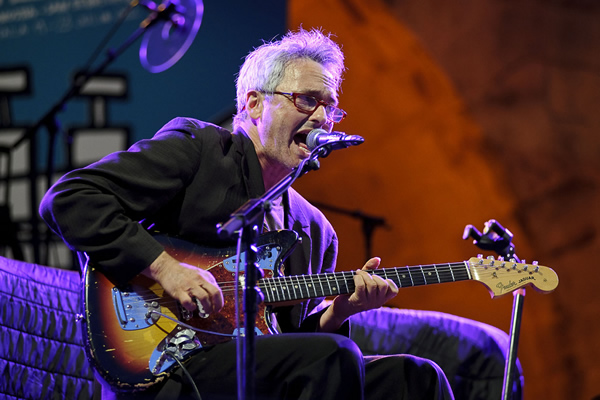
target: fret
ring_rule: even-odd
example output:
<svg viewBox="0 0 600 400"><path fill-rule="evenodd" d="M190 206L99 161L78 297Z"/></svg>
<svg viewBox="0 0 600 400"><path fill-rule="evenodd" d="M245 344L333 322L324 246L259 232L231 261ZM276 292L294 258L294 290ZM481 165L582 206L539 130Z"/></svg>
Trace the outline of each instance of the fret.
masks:
<svg viewBox="0 0 600 400"><path fill-rule="evenodd" d="M464 269L464 273L465 271L467 278L465 279L472 279L471 273L471 269L470 269L468 264L466 261L461 264L465 267Z"/></svg>
<svg viewBox="0 0 600 400"><path fill-rule="evenodd" d="M278 287L280 288L281 292L281 297L285 300L291 300L290 292L288 289L287 282L281 278L277 278Z"/></svg>
<svg viewBox="0 0 600 400"><path fill-rule="evenodd" d="M323 287L321 279L318 278L318 274L317 276L317 281L319 284L319 288L320 286L321 292L319 293L319 297L324 295L325 292ZM311 282L312 280L312 275L311 277ZM314 285L314 282L313 283Z"/></svg>
<svg viewBox="0 0 600 400"><path fill-rule="evenodd" d="M344 285L346 288L344 294L354 292L354 272L350 271L342 271L342 277L344 280ZM350 275L350 277L347 277L346 274Z"/></svg>
<svg viewBox="0 0 600 400"><path fill-rule="evenodd" d="M387 273L388 269L384 269L382 270L383 272L384 278L385 280L389 279L387 275Z"/></svg>
<svg viewBox="0 0 600 400"><path fill-rule="evenodd" d="M420 264L418 267L420 271L421 275L423 278L423 284L426 285L427 285L428 282L427 281L426 276L423 270L423 268Z"/></svg>
<svg viewBox="0 0 600 400"><path fill-rule="evenodd" d="M440 281L440 283L449 282L454 282L455 278L453 273L450 264L445 264L447 265L439 266L437 268L438 274Z"/></svg>
<svg viewBox="0 0 600 400"><path fill-rule="evenodd" d="M386 269L381 269L377 272L380 272L376 275L382 276L380 277L384 279L384 280L387 279L387 274Z"/></svg>
<svg viewBox="0 0 600 400"><path fill-rule="evenodd" d="M303 276L304 282L310 295L310 297L318 297L317 295L316 288L312 280L312 275L307 275L309 276L304 275L306 276ZM310 283L306 284L307 276L310 280ZM312 289L312 294L310 294L310 290Z"/></svg>
<svg viewBox="0 0 600 400"><path fill-rule="evenodd" d="M334 292L332 288L330 283L330 279L327 274L328 273L324 273L325 281L329 290L330 291L326 292L322 293L325 295L330 295L334 293Z"/></svg>
<svg viewBox="0 0 600 400"><path fill-rule="evenodd" d="M442 281L440 277L439 272L437 265L433 264L432 267L435 272L438 285L440 283L442 283Z"/></svg>
<svg viewBox="0 0 600 400"><path fill-rule="evenodd" d="M409 268L407 267L400 267L396 269L399 271L399 276L398 281L399 287L410 287L415 286L412 275Z"/></svg>
<svg viewBox="0 0 600 400"><path fill-rule="evenodd" d="M348 284L349 280L351 280L353 283L353 275L354 274L350 273L350 278L351 279L346 278L345 273L346 272L342 271L342 275L343 281L345 285L345 294L350 293L351 293L351 291Z"/></svg>
<svg viewBox="0 0 600 400"><path fill-rule="evenodd" d="M465 263L455 263L453 266L453 272L455 279L455 281L459 281L471 279L469 270Z"/></svg>
<svg viewBox="0 0 600 400"><path fill-rule="evenodd" d="M294 287L293 283L290 279L282 277L281 279L282 279L285 281L286 289L288 297L289 300L293 300L297 298Z"/></svg>
<svg viewBox="0 0 600 400"><path fill-rule="evenodd" d="M419 267L408 268L409 273L411 276L413 284L413 286L422 286L426 284L425 277L420 265Z"/></svg>
<svg viewBox="0 0 600 400"><path fill-rule="evenodd" d="M432 284L441 283L435 265L430 265L423 267L424 266L419 266L423 274L425 282L425 284Z"/></svg>
<svg viewBox="0 0 600 400"><path fill-rule="evenodd" d="M395 280L394 281L398 287L402 287L403 286L400 278L399 272L399 268L394 268L394 269L396 276L397 279Z"/></svg>
<svg viewBox="0 0 600 400"><path fill-rule="evenodd" d="M304 289L306 291L305 296L307 298L311 297L310 291L305 279L304 280L303 278L301 283L300 278L301 277L297 276L297 279L300 287Z"/></svg>
<svg viewBox="0 0 600 400"><path fill-rule="evenodd" d="M293 283L289 279L285 277L281 277L282 281L285 282L285 286L287 295L288 296L288 300L294 300L296 297L294 288Z"/></svg>
<svg viewBox="0 0 600 400"><path fill-rule="evenodd" d="M303 295L304 297L302 290L302 285L301 285L299 280L297 276L295 276L296 280L296 284L295 285L298 289L300 293L300 296L296 296L296 299L300 299L304 298ZM294 277L291 277L292 281ZM307 290L307 294L308 296L308 292Z"/></svg>
<svg viewBox="0 0 600 400"><path fill-rule="evenodd" d="M331 294L335 295L340 294L339 282L338 281L337 277L335 273L333 273L332 275L331 273L331 278L334 282L335 283L335 287L333 288L334 292Z"/></svg>
<svg viewBox="0 0 600 400"><path fill-rule="evenodd" d="M279 292L272 279L270 279L269 282L269 294L270 292L273 296L273 301L281 301L281 299L279 293Z"/></svg>
<svg viewBox="0 0 600 400"><path fill-rule="evenodd" d="M274 300L271 296L269 289L269 279L262 279L258 281L258 286L261 291L262 292L265 299L265 302L273 302ZM242 285L238 285L238 290L243 290Z"/></svg>

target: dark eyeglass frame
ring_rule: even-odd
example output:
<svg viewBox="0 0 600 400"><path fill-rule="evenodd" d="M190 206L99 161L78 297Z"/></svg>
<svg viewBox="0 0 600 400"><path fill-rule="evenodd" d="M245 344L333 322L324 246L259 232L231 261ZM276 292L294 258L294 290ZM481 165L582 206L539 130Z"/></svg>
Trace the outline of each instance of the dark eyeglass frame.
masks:
<svg viewBox="0 0 600 400"><path fill-rule="evenodd" d="M292 101L295 107L300 111L309 115L315 112L320 105L324 107L326 116L329 121L335 123L339 123L346 117L347 113L342 109L336 106L330 104L311 95L303 93L287 92L283 92L275 91L271 94L277 94L282 95L288 98L288 100ZM316 103L315 107L311 110L304 108L299 107L297 104L297 99L300 95L314 100ZM333 114L337 111L342 112L336 116ZM289 95L291 99L288 97Z"/></svg>

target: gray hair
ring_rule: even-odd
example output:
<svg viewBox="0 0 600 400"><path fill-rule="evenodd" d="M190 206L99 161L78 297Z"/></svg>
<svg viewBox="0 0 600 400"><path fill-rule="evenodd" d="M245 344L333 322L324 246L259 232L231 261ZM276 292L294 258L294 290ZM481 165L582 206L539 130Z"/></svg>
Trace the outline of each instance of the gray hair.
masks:
<svg viewBox="0 0 600 400"><path fill-rule="evenodd" d="M249 53L240 69L236 82L236 92L237 113L234 117L233 125L236 129L247 116L245 108L246 104L246 94L251 90L260 90L268 93L274 91L284 76L286 69L290 62L300 59L307 59L312 60L320 64L333 74L336 91L339 91L344 70L344 56L339 46L330 38L330 34L323 34L320 30L314 29L307 31L301 28L298 32L288 32L281 40L265 43Z"/></svg>

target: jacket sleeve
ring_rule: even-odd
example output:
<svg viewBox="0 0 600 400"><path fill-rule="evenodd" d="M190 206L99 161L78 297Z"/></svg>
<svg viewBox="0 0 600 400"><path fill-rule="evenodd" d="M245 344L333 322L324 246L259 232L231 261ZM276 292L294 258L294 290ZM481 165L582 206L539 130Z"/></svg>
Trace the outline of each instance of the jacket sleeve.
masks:
<svg viewBox="0 0 600 400"><path fill-rule="evenodd" d="M197 134L192 123L179 119L168 124L151 139L138 142L126 151L114 153L87 167L70 172L56 182L45 195L40 206L40 214L53 231L59 235L72 250L86 252L92 262L101 267L105 273L121 282L127 282L153 262L164 249L138 222L155 211L186 186L198 167L201 141L193 139Z"/></svg>

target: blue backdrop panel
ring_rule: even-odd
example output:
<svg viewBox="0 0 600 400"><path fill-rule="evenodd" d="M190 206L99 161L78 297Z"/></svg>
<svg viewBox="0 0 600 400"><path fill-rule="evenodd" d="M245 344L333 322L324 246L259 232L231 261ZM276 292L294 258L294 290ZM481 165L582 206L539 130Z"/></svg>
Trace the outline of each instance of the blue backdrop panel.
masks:
<svg viewBox="0 0 600 400"><path fill-rule="evenodd" d="M138 54L141 40L136 42L107 68L106 73L126 74L128 86L128 99L109 101L107 110L112 124L132 126L132 139L136 140L150 136L169 119L176 116L192 116L207 120L216 119L233 108L235 95L234 85L235 75L245 55L254 47L283 33L286 27L286 5L284 1L271 0L252 2L240 0L205 0L202 24L194 42L181 60L168 70L157 74L152 74L141 67ZM13 124L25 125L35 122L58 101L67 90L73 73L84 66L98 45L111 29L127 5L126 0L0 0L0 68L21 65L29 66L31 73L31 96L10 98ZM149 13L141 7L136 7L117 31L107 47L115 50L134 32ZM89 118L86 103L79 99L68 101L66 110L57 115L65 131L70 126L86 124ZM96 65L106 59L106 52L102 52Z"/></svg>
<svg viewBox="0 0 600 400"><path fill-rule="evenodd" d="M23 129L36 123L59 103L70 87L74 74L84 68L103 40L113 32L93 66L92 71L107 60L107 49L120 49L150 14L147 9L137 5L115 31L116 23L130 4L127 0L0 0L0 150L0 222L2 226L16 226L8 238L0 238L0 255L10 245L12 256L40 263L73 267L68 250L52 237L37 216L38 203L50 183L71 166L75 151L91 151L96 159L114 150L115 134L121 132L118 149L142 138L151 137L162 125L175 116L189 116L218 123L232 114L235 101L235 76L246 54L253 48L284 33L286 28L286 1L264 0L256 2L241 0L204 0L202 22L194 41L183 57L172 68L157 74L150 73L140 65L139 52L142 39L138 39L110 64L104 72L125 83L125 96L98 98L88 96L70 99L63 110L56 114L60 126L54 146L50 146L48 130L44 127L27 136L23 135ZM25 67L29 72L27 80L29 90L19 94L3 94L15 79L8 70ZM12 157L12 174L5 166L7 157ZM78 136L69 147L69 134ZM180 0L186 5L194 0ZM56 149L52 155L47 149Z"/></svg>

